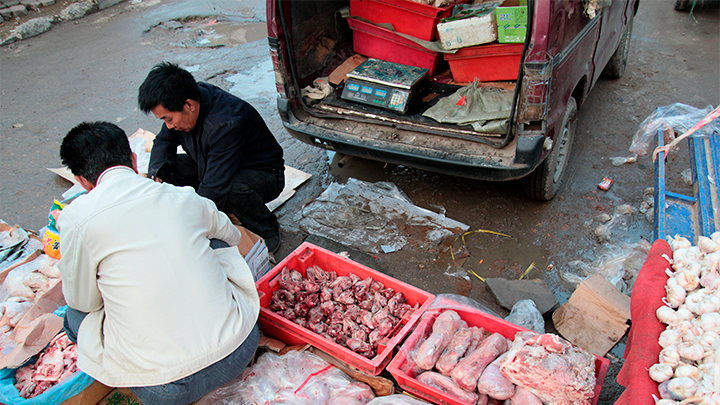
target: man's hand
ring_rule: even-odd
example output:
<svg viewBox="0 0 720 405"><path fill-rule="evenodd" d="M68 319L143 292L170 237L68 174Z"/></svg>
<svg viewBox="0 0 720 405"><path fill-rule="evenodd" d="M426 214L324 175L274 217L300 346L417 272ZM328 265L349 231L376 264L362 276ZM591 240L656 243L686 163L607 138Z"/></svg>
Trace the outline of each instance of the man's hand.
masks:
<svg viewBox="0 0 720 405"><path fill-rule="evenodd" d="M163 183L162 179L156 176L155 177L154 175L153 180L158 183Z"/></svg>

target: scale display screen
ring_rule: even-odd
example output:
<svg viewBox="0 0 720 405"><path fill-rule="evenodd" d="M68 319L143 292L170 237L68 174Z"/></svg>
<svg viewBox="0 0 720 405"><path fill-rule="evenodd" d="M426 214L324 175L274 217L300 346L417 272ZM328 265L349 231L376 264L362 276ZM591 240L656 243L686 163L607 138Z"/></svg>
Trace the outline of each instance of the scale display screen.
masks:
<svg viewBox="0 0 720 405"><path fill-rule="evenodd" d="M340 98L347 100L366 104L402 113L407 112L411 97L420 84L427 76L427 69L384 61L370 58L347 74L348 78Z"/></svg>
<svg viewBox="0 0 720 405"><path fill-rule="evenodd" d="M361 82L356 79L348 79L342 93L341 98L348 100L362 103L403 113L407 111L410 94L409 90L398 89L373 83L365 83Z"/></svg>

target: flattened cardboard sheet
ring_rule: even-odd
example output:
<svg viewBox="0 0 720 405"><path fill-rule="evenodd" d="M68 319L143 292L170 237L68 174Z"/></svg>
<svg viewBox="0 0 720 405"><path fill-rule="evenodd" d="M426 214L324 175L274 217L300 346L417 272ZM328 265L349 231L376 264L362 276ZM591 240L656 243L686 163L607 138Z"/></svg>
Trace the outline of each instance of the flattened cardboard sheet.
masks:
<svg viewBox="0 0 720 405"><path fill-rule="evenodd" d="M599 356L604 356L622 337L628 328L627 321L630 317L630 297L623 294L601 275L594 275L580 284L569 300L553 313L552 317L555 327L564 338L582 348Z"/></svg>

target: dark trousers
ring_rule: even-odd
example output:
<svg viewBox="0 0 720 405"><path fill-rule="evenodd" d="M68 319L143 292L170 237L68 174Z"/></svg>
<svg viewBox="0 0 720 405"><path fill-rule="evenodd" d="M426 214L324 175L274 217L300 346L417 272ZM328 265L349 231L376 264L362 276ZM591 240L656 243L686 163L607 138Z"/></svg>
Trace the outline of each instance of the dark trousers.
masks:
<svg viewBox="0 0 720 405"><path fill-rule="evenodd" d="M232 180L231 190L224 207L217 207L227 214L232 214L240 221L243 226L266 240L279 234L280 227L276 216L264 205L278 197L283 190L285 182L284 171L280 170L275 171L239 170L235 174ZM178 186L191 186L197 190L199 183L197 166L194 160L186 154L178 154L176 159L167 166L168 170L165 175L169 178L160 177L165 181Z"/></svg>

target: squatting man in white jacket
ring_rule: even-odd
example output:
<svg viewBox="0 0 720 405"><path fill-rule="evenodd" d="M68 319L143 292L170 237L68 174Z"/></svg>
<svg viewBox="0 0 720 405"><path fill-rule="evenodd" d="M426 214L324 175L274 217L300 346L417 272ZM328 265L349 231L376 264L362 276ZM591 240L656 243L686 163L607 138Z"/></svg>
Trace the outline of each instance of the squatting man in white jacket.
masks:
<svg viewBox="0 0 720 405"><path fill-rule="evenodd" d="M145 405L164 404L189 404L237 377L248 364L256 350L260 333L257 324L259 301L252 274L237 248L241 235L225 214L219 211L211 200L199 196L192 188L154 182L137 174L137 159L122 128L107 122L83 122L68 132L60 148L60 158L88 193L77 198L62 211L59 218L61 260L58 265L63 281L63 292L69 308L65 318L65 328L69 338L78 344L78 368L110 387L129 387Z"/></svg>

